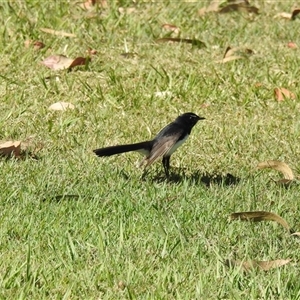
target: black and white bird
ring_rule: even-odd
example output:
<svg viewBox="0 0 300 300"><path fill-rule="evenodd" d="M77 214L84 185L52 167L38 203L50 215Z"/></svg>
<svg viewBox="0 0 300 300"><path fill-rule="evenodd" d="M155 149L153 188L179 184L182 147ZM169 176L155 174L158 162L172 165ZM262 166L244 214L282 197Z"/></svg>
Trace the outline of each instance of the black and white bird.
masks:
<svg viewBox="0 0 300 300"><path fill-rule="evenodd" d="M199 120L206 119L191 112L187 112L179 116L171 123L165 127L157 134L153 140L146 141L132 144L119 145L100 148L92 151L99 157L114 155L134 151L139 152L145 155L145 158L141 161L140 166L144 164L146 168L162 157L162 162L166 176L169 177L170 161L170 157L187 139L190 134L192 129Z"/></svg>

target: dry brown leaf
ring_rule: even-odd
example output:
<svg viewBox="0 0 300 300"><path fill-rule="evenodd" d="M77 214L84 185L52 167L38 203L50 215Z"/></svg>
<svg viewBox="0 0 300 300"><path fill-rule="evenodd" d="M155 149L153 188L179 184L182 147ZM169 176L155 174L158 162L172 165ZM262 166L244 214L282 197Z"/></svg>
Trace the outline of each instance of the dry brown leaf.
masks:
<svg viewBox="0 0 300 300"><path fill-rule="evenodd" d="M28 48L32 47L35 50L39 50L45 47L45 44L43 42L39 41L26 40L24 43L25 47Z"/></svg>
<svg viewBox="0 0 300 300"><path fill-rule="evenodd" d="M43 64L49 68L55 70L60 70L68 68L72 63L73 61L74 60L63 55L51 55L42 61L42 65Z"/></svg>
<svg viewBox="0 0 300 300"><path fill-rule="evenodd" d="M290 20L292 16L292 14L290 13L282 12L277 14L273 17L276 18L281 18L288 19Z"/></svg>
<svg viewBox="0 0 300 300"><path fill-rule="evenodd" d="M263 86L263 84L259 82L257 82L253 85L257 88L259 88Z"/></svg>
<svg viewBox="0 0 300 300"><path fill-rule="evenodd" d="M51 55L42 61L41 63L51 69L56 70L70 69L76 66L83 65L85 65L87 61L87 58L79 57L78 57L75 59L69 58L63 55Z"/></svg>
<svg viewBox="0 0 300 300"><path fill-rule="evenodd" d="M88 0L85 2L80 4L79 6L84 9L89 9L93 8L96 2L95 0Z"/></svg>
<svg viewBox="0 0 300 300"><path fill-rule="evenodd" d="M292 184L296 182L293 180L285 179L281 179L279 180L275 180L274 182L279 185L286 187L288 187Z"/></svg>
<svg viewBox="0 0 300 300"><path fill-rule="evenodd" d="M76 37L76 35L71 33L69 33L62 31L58 31L48 28L40 28L40 30L46 33L48 33L54 35L68 37Z"/></svg>
<svg viewBox="0 0 300 300"><path fill-rule="evenodd" d="M89 0L85 1L86 2L80 4L80 7L87 10L90 9L91 9L98 5L102 7L103 8L107 8L108 6L107 0Z"/></svg>
<svg viewBox="0 0 300 300"><path fill-rule="evenodd" d="M76 57L68 68L70 69L76 66L83 65L85 65L87 61L87 58L81 57L77 57L77 59Z"/></svg>
<svg viewBox="0 0 300 300"><path fill-rule="evenodd" d="M220 3L220 0L212 0L208 7L204 7L198 10L198 14L199 16L203 16L205 14L209 12L218 12Z"/></svg>
<svg viewBox="0 0 300 300"><path fill-rule="evenodd" d="M258 8L254 6L250 6L248 3L244 2L242 2L238 3L230 4L224 7L219 10L220 13L226 13L234 11L242 12L246 12L251 13L258 14Z"/></svg>
<svg viewBox="0 0 300 300"><path fill-rule="evenodd" d="M280 89L281 88L275 88L274 91L274 95L276 100L279 101L283 101L284 99L283 95Z"/></svg>
<svg viewBox="0 0 300 300"><path fill-rule="evenodd" d="M295 236L300 237L300 232L295 232L290 235Z"/></svg>
<svg viewBox="0 0 300 300"><path fill-rule="evenodd" d="M268 271L271 269L280 267L287 264L292 260L288 259L277 259L279 260L267 261L259 261L253 260L249 261L233 260L226 260L224 264L229 267L238 267L247 272L252 270L255 269L259 269L264 271Z"/></svg>
<svg viewBox="0 0 300 300"><path fill-rule="evenodd" d="M179 34L180 32L180 28L175 25L169 24L163 24L162 27L163 29L168 31L173 32L176 34Z"/></svg>
<svg viewBox="0 0 300 300"><path fill-rule="evenodd" d="M205 43L199 40L195 39L176 38L160 38L155 41L158 43L162 43L166 42L171 43L183 43L192 44L194 46L201 47L199 48L206 47Z"/></svg>
<svg viewBox="0 0 300 300"><path fill-rule="evenodd" d="M230 46L228 47L227 47L225 51L223 59L224 58L229 57L234 55L235 54L239 54L245 56L253 55L254 51L248 48L242 47L235 47L231 48Z"/></svg>
<svg viewBox="0 0 300 300"><path fill-rule="evenodd" d="M240 212L232 213L230 216L230 220L234 220L249 221L257 222L262 221L274 221L278 223L288 230L290 231L290 227L286 221L278 215L274 213L263 211L252 211L248 212Z"/></svg>
<svg viewBox="0 0 300 300"><path fill-rule="evenodd" d="M282 18L290 20L295 20L297 15L300 13L300 8L297 8L293 10L292 13L282 12L275 15L274 18Z"/></svg>
<svg viewBox="0 0 300 300"><path fill-rule="evenodd" d="M268 160L270 161L260 162L257 166L257 168L260 169L271 168L278 171L282 173L284 177L284 179L290 180L294 180L295 177L291 169L286 163L280 161L272 160Z"/></svg>
<svg viewBox="0 0 300 300"><path fill-rule="evenodd" d="M230 46L226 48L226 49L222 60L219 60L215 62L218 63L224 63L240 59L246 58L250 55L254 53L251 49L243 47L235 47L231 48Z"/></svg>
<svg viewBox="0 0 300 300"><path fill-rule="evenodd" d="M136 11L136 8L134 7L129 7L123 8L125 7L119 7L118 10L120 14L130 14Z"/></svg>
<svg viewBox="0 0 300 300"><path fill-rule="evenodd" d="M294 9L291 16L291 20L295 20L296 16L300 13L300 8L295 8L297 9Z"/></svg>
<svg viewBox="0 0 300 300"><path fill-rule="evenodd" d="M171 91L158 91L154 93L154 96L157 97L163 97L161 98L166 97L171 97L173 95Z"/></svg>
<svg viewBox="0 0 300 300"><path fill-rule="evenodd" d="M276 100L279 101L283 101L285 99L294 99L296 98L295 94L286 89L282 87L280 88L275 88L274 91L274 95Z"/></svg>
<svg viewBox="0 0 300 300"><path fill-rule="evenodd" d="M76 107L73 104L65 102L59 102L55 103L51 105L50 105L48 109L50 110L59 111L64 111L68 109L74 110L73 109Z"/></svg>
<svg viewBox="0 0 300 300"><path fill-rule="evenodd" d="M89 56L97 55L98 51L94 49L90 48L89 47L86 51L86 52L88 55Z"/></svg>
<svg viewBox="0 0 300 300"><path fill-rule="evenodd" d="M13 156L18 157L20 156L21 148L21 141L6 141L8 142L1 143L0 146L0 156Z"/></svg>
<svg viewBox="0 0 300 300"><path fill-rule="evenodd" d="M204 103L199 106L202 108L206 108L210 107L210 104L208 103Z"/></svg>
<svg viewBox="0 0 300 300"><path fill-rule="evenodd" d="M297 49L297 44L293 42L290 42L287 44L288 48L295 49Z"/></svg>
<svg viewBox="0 0 300 300"><path fill-rule="evenodd" d="M125 289L127 285L126 284L125 282L121 280L122 281L119 281L117 285L118 289L123 290Z"/></svg>

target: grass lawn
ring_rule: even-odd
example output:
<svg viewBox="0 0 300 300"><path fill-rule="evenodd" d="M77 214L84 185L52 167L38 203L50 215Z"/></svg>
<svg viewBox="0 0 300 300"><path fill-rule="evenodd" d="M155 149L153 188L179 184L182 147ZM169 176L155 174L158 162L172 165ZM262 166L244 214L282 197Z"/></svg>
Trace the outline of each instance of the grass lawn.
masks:
<svg viewBox="0 0 300 300"><path fill-rule="evenodd" d="M82 9L77 1L1 1L0 41L1 59L0 86L0 141L21 141L23 146L28 145L27 152L22 158L0 158L0 299L294 299L300 299L299 262L299 240L275 222L253 222L229 221L230 213L263 210L278 214L296 230L300 232L300 191L297 182L288 189L273 183L283 175L275 170L257 170L256 165L260 162L270 160L284 161L299 175L300 135L300 87L299 48L287 47L290 41L300 47L299 30L300 18L293 21L274 17L279 13L292 11L294 1L251 1L259 10L259 14L240 12L198 14L199 9L208 5L209 1L188 2L170 1L147 3L136 1L110 1L105 8ZM143 171L135 166L140 156L134 153L98 159L91 151L96 148L151 139L163 127L182 113L190 111L206 118L195 126L189 139L171 158L172 181L164 179L161 162L152 165L146 178L141 180ZM52 70L40 63L51 55L62 54L70 58L86 57L88 48L97 50L88 64L70 70ZM266 261L290 258L290 264L266 271L257 268L244 273L239 266L231 268L224 263L227 259ZM221 63L227 46L251 49L242 59ZM154 41L167 37L201 40L207 47L180 42L170 43ZM50 111L48 106L59 101L71 103L76 107L65 111ZM277 102L273 89L282 87L296 95ZM38 50L24 44L28 40L44 42L45 47ZM162 24L172 24L180 28L180 34L163 29ZM41 27L59 31L58 35L44 32ZM75 35L70 37L62 35L61 31Z"/></svg>

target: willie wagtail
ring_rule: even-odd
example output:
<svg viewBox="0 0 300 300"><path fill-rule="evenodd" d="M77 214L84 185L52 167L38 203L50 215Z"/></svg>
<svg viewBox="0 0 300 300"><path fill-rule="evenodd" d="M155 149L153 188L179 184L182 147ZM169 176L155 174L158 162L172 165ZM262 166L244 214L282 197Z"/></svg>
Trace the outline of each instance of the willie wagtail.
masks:
<svg viewBox="0 0 300 300"><path fill-rule="evenodd" d="M206 119L198 116L196 114L189 112L181 115L176 118L173 122L169 124L160 131L153 140L146 141L138 143L122 145L119 145L101 148L92 151L98 156L109 156L113 155L132 151L136 151L141 153L145 155L145 158L141 161L140 166L146 162L146 168L153 163L161 157L162 157L162 162L166 176L169 176L170 161L170 157L176 150L180 146L185 142L194 126L199 120Z"/></svg>

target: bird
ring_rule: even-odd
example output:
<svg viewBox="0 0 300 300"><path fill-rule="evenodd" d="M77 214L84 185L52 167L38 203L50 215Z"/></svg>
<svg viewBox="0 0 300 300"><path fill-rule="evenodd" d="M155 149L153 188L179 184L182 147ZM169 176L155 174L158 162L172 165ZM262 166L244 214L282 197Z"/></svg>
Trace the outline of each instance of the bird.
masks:
<svg viewBox="0 0 300 300"><path fill-rule="evenodd" d="M196 125L199 120L203 120L206 119L191 112L187 112L180 115L172 122L163 128L154 138L154 139L137 143L112 146L110 146L93 150L96 155L100 157L105 157L128 152L135 151L145 155L139 166L145 165L145 169L162 157L162 162L166 177L169 177L170 173L169 171L170 167L170 157L187 139L191 132L192 128Z"/></svg>

